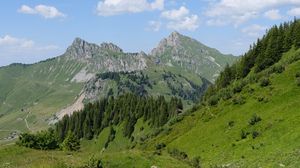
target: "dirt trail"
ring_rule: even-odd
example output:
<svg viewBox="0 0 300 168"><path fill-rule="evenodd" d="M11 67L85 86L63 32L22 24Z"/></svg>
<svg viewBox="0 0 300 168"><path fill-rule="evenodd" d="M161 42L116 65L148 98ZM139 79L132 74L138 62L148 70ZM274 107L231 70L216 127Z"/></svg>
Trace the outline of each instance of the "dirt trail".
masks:
<svg viewBox="0 0 300 168"><path fill-rule="evenodd" d="M27 129L30 130L30 127L29 127L27 119L31 113L30 111L29 111L24 120L26 125Z"/></svg>

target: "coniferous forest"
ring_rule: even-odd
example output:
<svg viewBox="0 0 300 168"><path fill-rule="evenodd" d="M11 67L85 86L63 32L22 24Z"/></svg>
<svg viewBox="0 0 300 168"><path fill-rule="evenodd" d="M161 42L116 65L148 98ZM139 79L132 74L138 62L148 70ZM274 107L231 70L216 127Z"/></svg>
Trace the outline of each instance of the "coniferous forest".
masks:
<svg viewBox="0 0 300 168"><path fill-rule="evenodd" d="M131 135L134 130L134 127L138 119L142 118L144 121L148 121L151 127L157 128L162 126L168 122L172 118L177 116L183 109L183 105L180 99L174 97L169 100L171 101L166 100L164 96L159 96L158 98L137 96L131 93L127 93L116 98L112 96L101 99L96 102L86 104L83 110L75 112L70 116L66 115L56 124L54 129L50 129L47 131L43 131L36 134L31 134L25 133L21 135L18 144L27 147L39 149L54 149L58 147L60 143L64 144L66 139L67 140L74 136L78 139L84 138L89 140L98 135L104 128L117 125L123 122L125 123L123 134L125 137L132 138ZM113 136L114 129L111 127L111 135Z"/></svg>

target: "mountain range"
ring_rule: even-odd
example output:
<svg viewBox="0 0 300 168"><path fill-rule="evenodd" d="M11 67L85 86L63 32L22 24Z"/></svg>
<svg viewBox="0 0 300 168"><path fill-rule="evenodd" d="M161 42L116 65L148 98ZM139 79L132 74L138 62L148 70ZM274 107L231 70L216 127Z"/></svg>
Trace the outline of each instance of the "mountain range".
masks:
<svg viewBox="0 0 300 168"><path fill-rule="evenodd" d="M60 56L56 57L30 65L20 64L13 64L0 68L0 105L0 139L5 142L14 138L17 133L28 131L35 131L45 128L61 119L66 114L71 114L75 111L82 109L85 103L90 102L109 95L117 96L126 92L133 92L143 95L148 95L155 96L164 95L168 97L175 96L183 99L185 107L189 107L199 100L208 86L214 82L218 75L227 64L231 64L238 58L231 55L225 55L214 49L210 48L199 42L189 37L182 35L177 32L173 32L168 37L164 39L148 54L143 52L135 53L126 53L119 47L111 43L96 44L87 42L79 38L75 38L72 44L67 48L65 53Z"/></svg>
<svg viewBox="0 0 300 168"><path fill-rule="evenodd" d="M300 164L300 126L299 100L300 96L300 20L295 20L274 26L241 57L237 58L223 55L216 56L219 52L204 46L198 42L175 32L165 39L149 54L141 54L142 64L136 59L128 59L139 54L124 53L120 48L111 44L95 45L76 39L63 56L32 65L14 64L0 69L1 83L0 87L2 104L0 121L1 125L2 142L6 144L0 147L0 165L7 167L44 167L63 168L110 167L114 168L133 167L143 168L148 167L196 168L207 167L213 168L268 167L285 167L298 168ZM114 56L105 58L112 60L118 58L124 63L116 62L110 65L110 69L100 66L104 60L98 62L107 52ZM147 65L124 71L129 60L134 65ZM212 73L206 74L200 68L211 68ZM17 137L16 144L7 144ZM231 60L235 58L234 63L219 60ZM201 67L197 67L196 64L206 63ZM56 124L47 127L48 122ZM215 68L223 66L223 71Z"/></svg>

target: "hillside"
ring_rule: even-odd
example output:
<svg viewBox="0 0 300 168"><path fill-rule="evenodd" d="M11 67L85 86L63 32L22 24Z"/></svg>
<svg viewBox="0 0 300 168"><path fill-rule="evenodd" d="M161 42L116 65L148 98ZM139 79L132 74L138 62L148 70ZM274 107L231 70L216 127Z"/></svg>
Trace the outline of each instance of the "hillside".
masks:
<svg viewBox="0 0 300 168"><path fill-rule="evenodd" d="M148 139L140 144L139 140L135 148L131 149L133 143L122 135L123 129L123 124L115 125L116 137L104 151L104 145L109 135L109 128L104 129L95 140L82 140L82 149L78 152L67 153L60 151L41 151L20 147L13 146L2 148L0 153L0 164L10 163L14 166L19 167L26 165L31 165L31 167L38 167L44 165L50 167L56 167L70 165L77 166L86 163L91 156L101 159L105 166L112 167L125 167L135 165L138 167L150 167L154 165L160 167L190 167L189 163L176 156L172 156L169 152L175 149L186 154L189 159L199 156L203 167L298 167L299 163L299 126L299 115L298 111L299 107L298 103L300 91L296 75L300 73L300 50L291 49L282 59L278 64L285 65L285 70L281 73L270 73L270 84L262 87L260 81L247 84L243 87L242 91L235 94L230 98L226 100L220 100L217 105L204 105L199 109L191 113L187 113L185 117L174 124L165 125L159 135ZM134 130L133 135L137 140L146 135L152 134L154 130L150 128L142 120L138 120ZM156 154L157 144L165 144L159 154ZM272 68L264 70L260 75L264 76ZM28 158L32 158L30 163L24 161L23 157ZM13 159L9 156L14 155Z"/></svg>
<svg viewBox="0 0 300 168"><path fill-rule="evenodd" d="M297 167L300 165L299 158L299 121L299 105L300 93L299 80L296 76L300 71L300 50L293 49L284 55L282 62L287 62L292 58L297 58L297 61L285 65L285 70L281 73L274 73L269 76L270 84L262 87L260 82L254 82L245 85L241 92L235 94L230 98L226 100L221 100L217 105L211 106L204 106L174 126L169 134L161 135L149 141L149 149L157 143L165 143L170 150L174 148L186 152L189 157L200 156L204 167L289 167ZM259 74L263 76L269 69Z"/></svg>
<svg viewBox="0 0 300 168"><path fill-rule="evenodd" d="M17 167L27 166L36 167L40 166L61 167L88 165L89 157L94 157L105 167L149 167L153 166L162 167L280 167L299 167L300 163L299 147L300 133L299 107L300 91L300 35L299 31L300 21L295 21L275 26L261 39L236 63L231 66L227 66L215 83L206 92L200 104L187 111L182 111L182 106L178 98L174 98L169 101L162 97L156 99L152 97L141 97L131 94L115 98L111 97L89 104L80 112L70 117L64 117L54 129L36 134L23 134L20 139L18 147L14 145L2 148L0 152L0 162L3 166L8 164ZM73 133L75 137L80 138L81 147L78 152L62 151L58 150L58 144L64 149L65 142ZM43 136L48 135L59 135L58 140L54 139L57 150L35 150L21 147L25 146L37 149L48 147L47 143L43 143ZM22 158L32 158L30 164Z"/></svg>
<svg viewBox="0 0 300 168"><path fill-rule="evenodd" d="M185 107L191 107L202 96L204 91L211 83L212 75L219 73L219 69L211 68L212 74L198 71L195 73L183 67L177 66L173 66L157 63L156 57L160 54L154 54L157 56L148 55L143 52L135 53L127 53L117 46L111 43L103 43L99 45L87 42L79 38L75 38L72 44L67 48L65 53L60 56L54 58L30 65L14 64L0 68L0 141L6 143L15 138L21 132L41 130L56 122L66 114L71 114L75 111L82 109L85 103L96 100L101 97L105 97L111 94L117 96L127 91L136 92L142 91L146 95L156 96L163 95L169 97L176 96L182 98ZM189 54L189 58L195 58L196 64L208 56L194 52L193 55ZM111 73L121 76L119 80L98 78L98 77ZM189 43L200 43L177 33L171 33L183 39L187 38L193 41ZM226 64L226 56L219 53L219 57L224 57L222 65ZM187 46L180 46L180 51L188 50ZM227 63L232 64L233 61L232 56ZM184 57L178 54L177 57Z"/></svg>
<svg viewBox="0 0 300 168"><path fill-rule="evenodd" d="M179 67L191 73L195 73L200 75L204 77L212 82L216 79L221 71L225 68L226 64L230 65L235 62L236 58L232 55L227 55L225 56L217 50L206 46L200 42L196 40L186 36L182 35L177 32L173 32L170 36L160 41L157 47L152 50L151 53L155 58L157 63L165 65L171 67Z"/></svg>

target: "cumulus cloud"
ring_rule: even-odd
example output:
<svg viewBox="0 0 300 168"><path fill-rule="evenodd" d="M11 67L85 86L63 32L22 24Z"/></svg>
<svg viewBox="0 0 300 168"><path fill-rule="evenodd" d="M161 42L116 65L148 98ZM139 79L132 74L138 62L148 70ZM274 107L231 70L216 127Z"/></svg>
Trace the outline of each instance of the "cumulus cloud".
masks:
<svg viewBox="0 0 300 168"><path fill-rule="evenodd" d="M6 36L0 37L0 46L11 47L11 46L14 47L16 46L20 48L30 48L34 46L34 41L30 40L16 38L9 35L4 35Z"/></svg>
<svg viewBox="0 0 300 168"><path fill-rule="evenodd" d="M161 13L161 17L167 20L167 28L177 30L187 30L192 31L196 30L199 26L199 19L198 15L190 14L190 12L186 7L182 6L178 9L176 9L165 11Z"/></svg>
<svg viewBox="0 0 300 168"><path fill-rule="evenodd" d="M148 30L155 31L156 32L160 30L162 23L159 21L149 21L148 23L149 27Z"/></svg>
<svg viewBox="0 0 300 168"><path fill-rule="evenodd" d="M104 1L99 1L97 7L97 11L98 15L104 16L108 16L117 15L125 13L137 13L145 11L158 10L163 10L164 8L164 0L156 0L153 2L151 2L151 3L146 0L102 0Z"/></svg>
<svg viewBox="0 0 300 168"><path fill-rule="evenodd" d="M17 52L32 51L42 51L55 50L59 48L55 45L49 45L41 46L36 44L33 40L29 40L24 38L20 38L14 37L10 35L5 35L2 37L0 37L0 49L8 51L12 51L14 52L19 51Z"/></svg>
<svg viewBox="0 0 300 168"><path fill-rule="evenodd" d="M264 33L265 30L266 32L267 27L256 24L252 24L254 25L251 25L242 29L241 31L244 33L245 33L249 36L257 38L258 37L263 33Z"/></svg>
<svg viewBox="0 0 300 168"><path fill-rule="evenodd" d="M282 18L281 13L280 15L279 10L275 9L271 9L271 10L266 11L264 14L265 17L272 20L277 20Z"/></svg>
<svg viewBox="0 0 300 168"><path fill-rule="evenodd" d="M22 5L18 11L19 12L25 14L34 14L39 15L47 19L58 18L66 17L66 15L58 10L58 9L52 6L40 5L34 6L36 7L30 7L26 5Z"/></svg>
<svg viewBox="0 0 300 168"><path fill-rule="evenodd" d="M161 16L164 18L172 20L179 20L188 15L189 14L189 10L186 7L182 6L177 10L175 9L173 10L165 11L161 13Z"/></svg>
<svg viewBox="0 0 300 168"><path fill-rule="evenodd" d="M42 60L59 55L59 54L64 51L57 46L55 45L50 45L38 44L34 41L29 39L24 38L20 38L9 35L2 35L4 36L0 36L0 66L3 66L18 62L25 63L33 63Z"/></svg>
<svg viewBox="0 0 300 168"><path fill-rule="evenodd" d="M291 9L287 12L288 15L293 16L300 16L300 6L299 8L295 8Z"/></svg>
<svg viewBox="0 0 300 168"><path fill-rule="evenodd" d="M268 9L284 5L300 5L300 1L298 0L245 0L218 0L216 1L211 3L211 5L207 11L205 13L206 16L210 18L210 22L211 24L216 23L220 23L212 20L226 20L226 24L230 24L232 23L236 26L237 26L249 20L257 17L263 12Z"/></svg>

